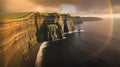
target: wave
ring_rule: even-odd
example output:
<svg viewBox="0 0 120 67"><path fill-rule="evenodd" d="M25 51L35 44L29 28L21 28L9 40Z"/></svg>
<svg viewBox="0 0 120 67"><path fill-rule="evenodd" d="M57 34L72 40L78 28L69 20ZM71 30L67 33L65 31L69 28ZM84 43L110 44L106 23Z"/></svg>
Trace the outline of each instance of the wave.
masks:
<svg viewBox="0 0 120 67"><path fill-rule="evenodd" d="M66 34L70 34L80 32L85 32L85 30L79 30L81 31L77 30L74 30L76 31L71 31L67 33L63 33L66 35Z"/></svg>

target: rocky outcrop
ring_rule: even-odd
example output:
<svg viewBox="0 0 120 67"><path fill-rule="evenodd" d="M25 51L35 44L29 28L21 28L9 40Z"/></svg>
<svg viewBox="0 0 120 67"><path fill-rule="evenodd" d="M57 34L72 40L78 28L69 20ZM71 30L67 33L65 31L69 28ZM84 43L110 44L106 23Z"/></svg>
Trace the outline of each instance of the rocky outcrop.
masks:
<svg viewBox="0 0 120 67"><path fill-rule="evenodd" d="M31 47L38 43L38 42L42 42L47 40L48 41L53 41L58 39L62 39L64 35L64 32L74 31L73 30L74 25L70 15L69 14L65 14L51 13L46 13L42 14L38 13L32 13L27 16L27 17L16 19L5 19L0 21L0 67L11 67L9 66L16 67L20 67L21 63L21 59L24 58L26 62L29 58L29 54L31 51Z"/></svg>

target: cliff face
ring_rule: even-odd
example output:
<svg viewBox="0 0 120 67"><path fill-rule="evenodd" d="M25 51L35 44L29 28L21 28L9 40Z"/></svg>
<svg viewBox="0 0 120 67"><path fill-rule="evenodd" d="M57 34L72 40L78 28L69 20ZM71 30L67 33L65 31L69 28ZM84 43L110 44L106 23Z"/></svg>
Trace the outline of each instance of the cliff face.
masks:
<svg viewBox="0 0 120 67"><path fill-rule="evenodd" d="M36 31L35 20L34 13L32 13L27 17L19 19L13 19L9 20L11 19L7 20L8 19L1 21L0 22L0 63L1 67L7 67L8 65L12 65L10 64L9 63L9 62L14 55L15 57L16 62L15 60L13 63L13 65L19 66L20 60L23 56L27 58L27 56L25 56L30 49L30 47L37 43L36 38ZM17 51L18 55L15 56L15 54Z"/></svg>
<svg viewBox="0 0 120 67"><path fill-rule="evenodd" d="M53 41L58 39L62 39L64 35L65 30L67 29L66 33L67 32L72 31L73 29L73 23L71 19L69 18L67 18L70 17L70 14L69 16L67 15L68 17L66 17L66 14L65 16L60 14L54 13L48 13L44 14L36 13L32 13L30 14L26 17L18 19L9 19L1 20L0 23L0 67L8 67L6 66L13 67L20 67L22 57L23 59L23 56L25 60L29 59L29 54L28 54L30 51L32 46L35 46L36 43L44 41ZM13 63L10 63L11 62Z"/></svg>
<svg viewBox="0 0 120 67"><path fill-rule="evenodd" d="M42 41L50 41L48 40L53 41L58 39L62 39L64 36L64 31L65 33L73 31L74 29L73 30L74 24L70 15L69 14L65 14L51 13L45 13L47 14L42 14L40 15L40 19L42 19L41 26L39 26L39 31L40 35L39 36L41 40L42 38Z"/></svg>
<svg viewBox="0 0 120 67"><path fill-rule="evenodd" d="M74 24L72 18L69 14L62 14L64 26L64 31L65 33L70 32L74 30Z"/></svg>
<svg viewBox="0 0 120 67"><path fill-rule="evenodd" d="M42 39L49 41L53 41L58 39L62 39L63 37L63 23L59 14L55 13L48 13L48 15L44 17L44 20L42 24L40 29L41 33L42 35L43 33L44 38Z"/></svg>

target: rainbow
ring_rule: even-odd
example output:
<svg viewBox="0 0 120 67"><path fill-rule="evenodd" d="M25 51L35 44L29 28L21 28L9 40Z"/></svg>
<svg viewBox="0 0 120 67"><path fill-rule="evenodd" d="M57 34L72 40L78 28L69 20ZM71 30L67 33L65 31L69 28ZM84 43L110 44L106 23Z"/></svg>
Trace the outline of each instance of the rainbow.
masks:
<svg viewBox="0 0 120 67"><path fill-rule="evenodd" d="M91 54L91 57L94 57L101 52L102 52L103 49L108 45L109 45L111 38L113 30L113 25L114 21L113 16L112 4L110 0L107 0L108 6L109 6L110 16L111 18L109 24L110 22L110 27L108 28L110 28L108 36L109 36L106 40L104 44L104 45L101 46L98 50Z"/></svg>
<svg viewBox="0 0 120 67"><path fill-rule="evenodd" d="M112 5L110 0L106 0L108 1L108 4L110 8L109 11L110 9L111 19L111 34L112 36L113 26L113 16Z"/></svg>

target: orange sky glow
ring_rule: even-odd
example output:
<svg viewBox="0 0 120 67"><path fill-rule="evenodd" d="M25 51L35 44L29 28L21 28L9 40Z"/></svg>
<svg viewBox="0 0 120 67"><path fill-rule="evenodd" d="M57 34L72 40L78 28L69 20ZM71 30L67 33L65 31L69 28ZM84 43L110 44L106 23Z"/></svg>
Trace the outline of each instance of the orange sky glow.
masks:
<svg viewBox="0 0 120 67"><path fill-rule="evenodd" d="M45 12L51 12L66 13L70 13L72 15L89 16L96 16L109 17L110 13L111 13L110 8L111 8L108 3L108 0L95 0L91 1L85 0L74 0L76 1L70 0L63 0L65 1L61 0L57 1L58 0L43 0L45 1L41 0L1 0L2 4L3 3L1 8L3 9L0 12L2 13L6 13L21 12L42 12L40 13ZM120 5L116 5L112 7L114 8L113 9L117 12L119 13L114 15L116 17L120 17L117 15L120 15L120 8L119 10ZM110 0L114 3L117 4L116 0L113 1L113 0Z"/></svg>

